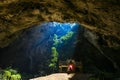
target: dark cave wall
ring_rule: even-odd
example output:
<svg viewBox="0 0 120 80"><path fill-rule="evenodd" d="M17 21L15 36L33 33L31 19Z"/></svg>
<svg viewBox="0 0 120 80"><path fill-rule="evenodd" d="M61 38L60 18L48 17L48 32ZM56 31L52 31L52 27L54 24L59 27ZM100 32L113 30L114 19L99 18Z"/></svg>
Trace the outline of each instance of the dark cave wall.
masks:
<svg viewBox="0 0 120 80"><path fill-rule="evenodd" d="M49 60L51 55L50 54L51 50L50 47L51 47L53 42L52 39L48 39L50 38L50 34L43 34L45 33L49 33L49 31L51 34L55 32L50 32L50 31L51 30L46 27L38 26L30 28L23 30L21 30L21 35L20 33L18 38L17 36L17 39L12 42L9 46L2 49L1 50L0 63L2 68L5 68L11 66L14 68L18 68L21 72L32 73L30 72L36 73L40 71L41 71L41 72L48 69L48 60ZM47 66L47 69L46 68L45 66Z"/></svg>
<svg viewBox="0 0 120 80"><path fill-rule="evenodd" d="M103 72L101 71L106 72L115 73L119 73L120 67L119 61L120 61L119 57L120 55L118 54L120 51L116 49L116 50L112 48L108 48L107 45L106 40L105 42L102 38L101 40L101 36L99 36L99 33L96 33L92 31L86 29L86 28L82 28L84 29L79 30L79 34L78 38L79 42L76 45L75 53L74 54L73 59L75 59L77 61L82 61L83 63L83 72L96 72L94 73ZM87 33L89 33L90 31L90 34L94 34L92 36L88 34L87 38L85 35ZM117 67L113 65L116 64L117 66ZM103 54L101 52L102 50ZM107 58L109 57L110 59ZM113 54L114 52L114 56ZM95 41L92 41L93 40Z"/></svg>
<svg viewBox="0 0 120 80"><path fill-rule="evenodd" d="M0 59L0 67L5 68L11 66L14 68L18 68L21 72L32 73L36 74L39 73L40 75L43 74L47 74L49 69L48 66L51 56L51 49L53 42L52 36L56 30L54 32L52 28L48 28L47 26L35 26L37 27L33 27L23 30L19 31L21 32L15 33L19 35L8 47L2 48L0 50L1 54ZM62 46L64 47L59 47L60 49L58 51L60 55L59 60L63 60L64 62L68 57L68 59L71 58L75 59L77 61L82 61L83 65L83 71L86 72L97 72L101 71L112 72L116 73L119 72L120 65L119 62L120 61L119 54L119 50L115 50L104 46L106 46L106 45L99 43L100 35L83 27L79 27L78 29L76 41L74 42L67 41L68 43L69 44ZM117 64L117 68L113 65L114 63L112 62L103 55L101 53L98 47L103 51L105 55L109 57ZM75 48L74 52L72 57L70 57L71 52L70 52L73 47ZM87 38L86 36L87 33ZM91 35L92 33L92 37ZM74 43L74 47L73 45ZM114 56L113 54L114 52Z"/></svg>
<svg viewBox="0 0 120 80"><path fill-rule="evenodd" d="M63 40L62 43L56 47L59 54L59 60L65 60L69 58L70 58L73 53L74 47L74 43L76 39L77 31L78 33L77 27L80 25L73 23L64 23L50 22L48 23L44 23L41 25L37 25L39 26L29 28L24 30L21 30L19 37L7 47L3 48L1 48L0 65L3 69L4 68L11 66L11 67L20 69L20 71L28 73L39 73L43 72L43 74L47 74L50 68L47 66L50 64L51 54L51 49L53 46L54 40L53 42L54 34L55 34L59 37L64 35L68 33L69 31L73 31L74 33L74 35L68 40L64 42Z"/></svg>

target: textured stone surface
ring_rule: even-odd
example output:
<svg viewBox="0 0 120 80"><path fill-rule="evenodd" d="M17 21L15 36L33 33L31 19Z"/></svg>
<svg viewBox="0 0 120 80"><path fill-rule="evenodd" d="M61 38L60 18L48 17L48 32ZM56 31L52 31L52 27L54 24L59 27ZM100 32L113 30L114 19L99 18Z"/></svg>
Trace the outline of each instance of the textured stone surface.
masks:
<svg viewBox="0 0 120 80"><path fill-rule="evenodd" d="M107 1L101 0L62 0L56 1L58 0L35 0L37 1L29 0L28 1L22 0L14 0L10 1L8 0L4 0L0 2L0 47L4 47L10 44L9 43L15 38L10 36L14 33L22 29L33 26L34 25L40 24L43 22L55 21L62 22L76 22L80 23L84 25L84 27L88 28L94 31L94 32L98 32L101 36L101 37L106 39L108 46L113 47L113 46L118 47L119 45L118 43L120 39L120 30L119 25L120 25L119 21L120 17L120 9L119 5L120 1L118 0L105 0Z"/></svg>

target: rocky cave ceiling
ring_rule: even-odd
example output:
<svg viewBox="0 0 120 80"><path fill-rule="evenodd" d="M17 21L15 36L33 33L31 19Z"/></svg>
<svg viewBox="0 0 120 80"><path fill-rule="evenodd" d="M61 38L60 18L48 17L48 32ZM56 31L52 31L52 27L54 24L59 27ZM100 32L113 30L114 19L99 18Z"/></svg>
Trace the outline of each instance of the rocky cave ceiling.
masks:
<svg viewBox="0 0 120 80"><path fill-rule="evenodd" d="M118 0L105 0L107 1L101 0L2 0L0 3L0 48L5 47L11 43L20 33L19 31L42 23L45 22L55 21L60 22L77 22L81 25L97 34L99 34L99 36L106 41L108 46L111 47L119 47L120 45L120 21L119 23L120 17L120 5L119 7L120 1Z"/></svg>

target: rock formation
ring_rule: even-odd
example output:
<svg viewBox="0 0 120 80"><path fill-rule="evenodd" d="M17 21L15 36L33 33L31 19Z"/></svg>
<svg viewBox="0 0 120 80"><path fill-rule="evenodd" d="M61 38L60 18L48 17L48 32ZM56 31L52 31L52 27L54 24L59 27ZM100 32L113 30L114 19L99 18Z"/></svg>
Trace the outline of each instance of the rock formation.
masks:
<svg viewBox="0 0 120 80"><path fill-rule="evenodd" d="M50 22L54 21L59 22L76 22L80 24L83 28L79 30L79 34L78 38L79 38L78 42L74 43L76 44L76 52L74 55L74 59L78 61L80 60L83 61L83 65L84 65L87 72L96 70L100 71L115 72L115 73L120 72L120 43L120 21L119 23L120 17L120 5L119 7L120 1L118 0L3 0L1 1L0 2L0 60L5 60L6 58L6 63L0 61L5 64L3 65L1 64L0 66L5 66L7 65L7 61L12 61L16 60L18 64L18 62L15 56L20 57L24 55L18 54L20 55L16 54L18 52L11 51L15 53L9 54L7 54L7 51L11 44L12 44L18 40L24 32L25 31L32 28L45 22ZM6 49L6 55L1 53L5 51ZM87 66L89 66L90 69L89 70ZM25 57L24 59L20 59L24 61ZM18 49L21 46L19 45ZM16 49L15 46L14 49ZM90 68L91 65L92 68Z"/></svg>

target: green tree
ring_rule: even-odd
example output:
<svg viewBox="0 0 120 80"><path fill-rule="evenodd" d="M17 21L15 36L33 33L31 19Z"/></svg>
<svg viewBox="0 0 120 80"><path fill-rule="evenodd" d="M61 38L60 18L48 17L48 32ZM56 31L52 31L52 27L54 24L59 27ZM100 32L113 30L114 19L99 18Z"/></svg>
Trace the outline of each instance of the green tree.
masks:
<svg viewBox="0 0 120 80"><path fill-rule="evenodd" d="M58 53L56 47L60 44L64 42L62 41L67 41L69 39L73 36L74 32L71 31L69 32L58 39L58 36L55 34L54 33L53 43L54 41L53 46L51 49L52 53L51 63L50 61L49 67L53 69L53 72L56 68L57 70L58 57Z"/></svg>
<svg viewBox="0 0 120 80"><path fill-rule="evenodd" d="M58 53L55 47L52 47L51 49L52 53L52 57L51 62L49 65L49 67L53 68L51 69L56 69L56 67L58 60Z"/></svg>

